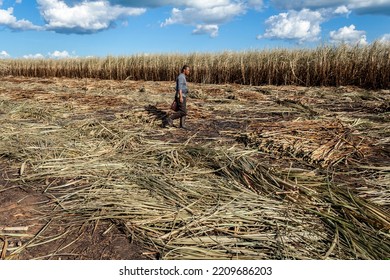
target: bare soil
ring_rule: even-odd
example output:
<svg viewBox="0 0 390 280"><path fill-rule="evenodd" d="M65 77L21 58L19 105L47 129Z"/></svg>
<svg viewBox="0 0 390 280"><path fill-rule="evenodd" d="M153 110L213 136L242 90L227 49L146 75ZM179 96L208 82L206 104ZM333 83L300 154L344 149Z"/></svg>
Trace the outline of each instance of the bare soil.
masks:
<svg viewBox="0 0 390 280"><path fill-rule="evenodd" d="M61 239L49 243L45 245L33 247L22 251L18 254L17 259L79 259L107 260L114 259L120 260L143 259L155 258L156 256L145 251L140 244L129 239L120 229L110 222L106 221L100 223L87 225ZM18 249L30 241L32 237L37 235L41 229L46 226L46 221L42 220L42 212L43 205L49 203L54 199L42 193L38 188L33 188L29 189L17 184L9 182L16 177L15 170L9 167L9 163L0 158L0 168L1 172L0 183L1 190L0 201L1 208L0 223L0 229L5 227L14 228L25 228L22 230L12 230L13 233L17 232L30 236L14 237L2 237L0 241L1 248ZM63 225L57 224L50 227L49 231L51 235L57 235L66 231ZM66 249L60 249L66 247Z"/></svg>

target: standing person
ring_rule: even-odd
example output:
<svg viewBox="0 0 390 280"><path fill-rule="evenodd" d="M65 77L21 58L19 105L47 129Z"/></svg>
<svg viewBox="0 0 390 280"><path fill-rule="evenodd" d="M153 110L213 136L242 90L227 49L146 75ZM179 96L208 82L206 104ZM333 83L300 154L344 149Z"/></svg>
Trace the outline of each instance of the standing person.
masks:
<svg viewBox="0 0 390 280"><path fill-rule="evenodd" d="M187 99L188 89L186 80L186 76L188 76L190 72L190 68L188 65L184 65L182 68L181 72L178 76L176 82L176 90L175 99L178 105L178 111L173 114L167 119L168 125L173 126L173 120L180 118L180 128L187 129L188 129L185 124L186 116L187 116L186 99Z"/></svg>

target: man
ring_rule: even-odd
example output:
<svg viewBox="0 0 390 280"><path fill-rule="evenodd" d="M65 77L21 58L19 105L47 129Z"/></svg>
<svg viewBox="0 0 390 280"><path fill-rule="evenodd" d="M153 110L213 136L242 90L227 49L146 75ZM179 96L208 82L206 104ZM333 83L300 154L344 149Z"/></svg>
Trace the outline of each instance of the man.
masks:
<svg viewBox="0 0 390 280"><path fill-rule="evenodd" d="M178 111L173 114L167 119L168 125L173 126L173 120L180 118L180 128L184 129L188 129L185 124L185 122L187 114L186 102L188 91L188 89L186 80L186 76L188 76L190 72L190 68L188 65L184 65L182 68L181 72L178 76L176 82L176 90L175 99L178 105Z"/></svg>

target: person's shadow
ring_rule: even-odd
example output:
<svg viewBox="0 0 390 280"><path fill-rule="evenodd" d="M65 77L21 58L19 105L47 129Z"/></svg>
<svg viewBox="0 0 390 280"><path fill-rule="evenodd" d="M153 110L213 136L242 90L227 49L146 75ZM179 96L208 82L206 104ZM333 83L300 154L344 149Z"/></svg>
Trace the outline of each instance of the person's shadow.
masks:
<svg viewBox="0 0 390 280"><path fill-rule="evenodd" d="M149 106L145 106L145 109L149 114L154 116L156 120L161 120L161 127L166 127L167 123L167 119L168 115L167 112L161 110L156 107L157 106L151 105L147 105Z"/></svg>

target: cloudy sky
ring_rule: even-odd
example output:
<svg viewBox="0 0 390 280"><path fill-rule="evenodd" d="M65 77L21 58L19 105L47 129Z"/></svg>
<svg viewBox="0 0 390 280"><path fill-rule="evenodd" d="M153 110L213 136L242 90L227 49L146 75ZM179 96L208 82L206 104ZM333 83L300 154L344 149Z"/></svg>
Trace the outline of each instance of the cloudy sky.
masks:
<svg viewBox="0 0 390 280"><path fill-rule="evenodd" d="M365 45L377 40L390 43L390 0L320 0L316 1L302 0L149 0L142 1L126 0L0 0L0 58L39 58L44 57L51 58L120 55L126 55L146 53L209 52L229 50L267 49L277 47L291 48L304 47L313 47L323 44L338 44L342 42L353 45L358 44Z"/></svg>

